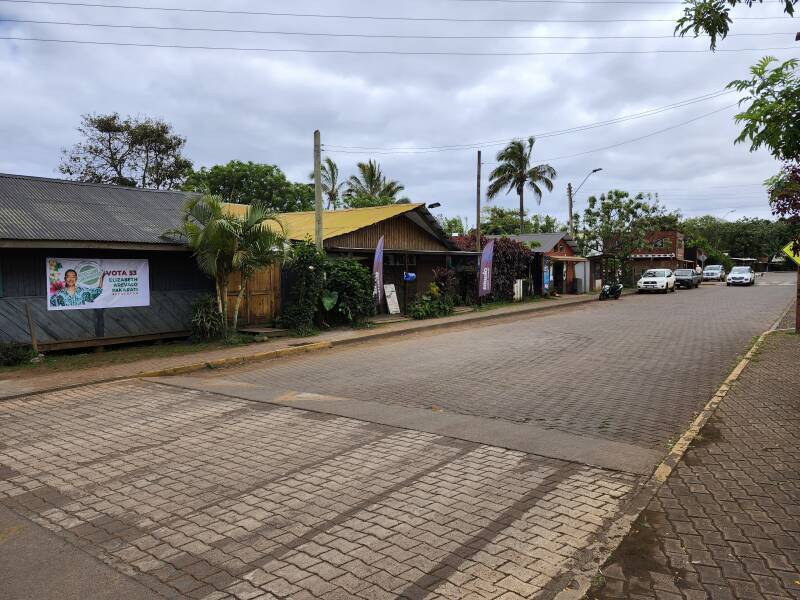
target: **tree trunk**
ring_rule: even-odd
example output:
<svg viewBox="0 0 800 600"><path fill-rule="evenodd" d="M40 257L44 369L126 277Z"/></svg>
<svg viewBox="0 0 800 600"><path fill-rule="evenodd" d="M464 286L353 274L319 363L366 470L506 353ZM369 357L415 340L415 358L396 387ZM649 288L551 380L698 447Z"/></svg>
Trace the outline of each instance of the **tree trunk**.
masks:
<svg viewBox="0 0 800 600"><path fill-rule="evenodd" d="M520 187L518 192L519 194L519 199L520 205L519 204L520 227L520 235L524 234L524 202L523 198L524 194L524 187Z"/></svg>
<svg viewBox="0 0 800 600"><path fill-rule="evenodd" d="M236 299L234 307L233 320L233 327L232 327L234 334L237 332L238 322L238 316L241 302L245 293L246 287L248 282L248 278L242 278L241 280L240 289Z"/></svg>

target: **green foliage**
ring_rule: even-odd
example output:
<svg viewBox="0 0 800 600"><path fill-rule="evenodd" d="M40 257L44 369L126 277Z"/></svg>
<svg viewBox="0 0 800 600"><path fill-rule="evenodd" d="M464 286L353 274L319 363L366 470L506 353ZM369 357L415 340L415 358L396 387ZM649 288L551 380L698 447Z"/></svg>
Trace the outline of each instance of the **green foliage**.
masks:
<svg viewBox="0 0 800 600"><path fill-rule="evenodd" d="M333 324L340 323L357 324L363 322L367 317L372 315L374 310L374 282L371 270L356 260L350 259L328 259L325 268L325 291L322 297L322 303L328 323Z"/></svg>
<svg viewBox="0 0 800 600"><path fill-rule="evenodd" d="M459 283L455 271L445 267L437 267L433 269L433 280L441 294L449 298L455 303L458 298L458 293Z"/></svg>
<svg viewBox="0 0 800 600"><path fill-rule="evenodd" d="M383 174L379 163L371 159L367 163L359 162L357 166L359 174L351 176L348 180L344 198L345 205L350 208L358 208L370 206L377 206L394 203L398 201L397 195L405 188L396 181L390 180Z"/></svg>
<svg viewBox="0 0 800 600"><path fill-rule="evenodd" d="M326 260L324 252L318 251L312 240L308 239L295 245L288 258L287 268L289 278L288 293L288 301L284 306L283 314L280 320L281 325L301 335L308 334L313 331L316 312L321 302L324 286Z"/></svg>
<svg viewBox="0 0 800 600"><path fill-rule="evenodd" d="M789 235L794 242L793 250L796 254L800 254L800 164L794 164L786 163L779 174L767 181L773 213L780 216L780 222L788 229Z"/></svg>
<svg viewBox="0 0 800 600"><path fill-rule="evenodd" d="M749 102L747 109L735 116L736 123L744 123L744 126L735 143L750 141L752 152L763 146L769 149L776 159L786 161L800 161L800 78L795 73L799 62L794 58L770 68L778 59L769 56L763 58L750 69L752 75L750 79L732 81L727 87L749 94L740 100L740 105Z"/></svg>
<svg viewBox="0 0 800 600"><path fill-rule="evenodd" d="M627 264L631 255L636 250L647 246L649 234L660 229L667 214L663 206L649 200L641 193L632 198L628 192L618 190L612 190L598 197L592 196L588 199L588 206L584 212L582 220L576 220L579 225L577 240L581 256L596 251L613 260L607 260L604 278L616 280L620 274L617 266Z"/></svg>
<svg viewBox="0 0 800 600"><path fill-rule="evenodd" d="M121 118L117 112L106 115L86 114L77 129L83 139L71 148L63 150L59 171L70 179L83 182L111 184L123 186L163 189L178 189L192 169L192 163L182 155L186 139L172 132L172 125L160 119L132 117Z"/></svg>
<svg viewBox="0 0 800 600"><path fill-rule="evenodd" d="M204 294L194 299L191 306L191 321L192 339L196 341L206 341L218 339L224 335L225 327L222 317L219 311L216 299L208 294Z"/></svg>
<svg viewBox="0 0 800 600"><path fill-rule="evenodd" d="M225 333L227 338L228 290L231 273L239 273L241 278L240 291L236 299L233 314L233 329L235 333L238 322L238 312L249 279L255 272L281 260L284 251L285 239L282 225L275 218L274 214L258 203L251 205L245 217L239 217L226 210L221 197L204 195L192 198L185 207L182 226L178 229L168 232L164 235L176 237L185 242L193 252L198 265L215 283L218 311L222 319Z"/></svg>
<svg viewBox="0 0 800 600"><path fill-rule="evenodd" d="M553 180L557 175L556 170L548 164L531 165L535 139L532 135L525 143L521 140L514 140L496 155L496 159L499 164L490 174L490 182L487 191L487 198L492 199L505 189L507 194L514 190L519 198L519 230L524 230L525 213L524 208L524 190L527 185L533 192L538 205L542 201L542 186L548 191L553 191Z"/></svg>
<svg viewBox="0 0 800 600"><path fill-rule="evenodd" d="M520 224L519 211L495 206L485 206L482 211L481 222L481 235L518 235L520 231ZM541 233L549 233L566 230L566 226L558 222L556 218L548 215L542 216L536 214L528 218L528 210L523 210L524 223L523 230L524 234Z"/></svg>
<svg viewBox="0 0 800 600"><path fill-rule="evenodd" d="M10 343L0 342L0 366L15 366L23 364L30 361L35 355L31 346L27 345Z"/></svg>
<svg viewBox="0 0 800 600"><path fill-rule="evenodd" d="M454 307L452 299L445 294L442 294L436 283L431 283L428 292L417 299L408 306L408 315L417 320L447 316L452 313Z"/></svg>
<svg viewBox="0 0 800 600"><path fill-rule="evenodd" d="M467 234L465 221L459 216L448 218L443 215L439 215L437 219L444 232L449 236L456 235L463 235Z"/></svg>
<svg viewBox="0 0 800 600"><path fill-rule="evenodd" d="M326 157L322 162L321 167L321 179L322 191L327 200L326 210L336 210L342 206L341 194L346 185L346 182L340 182L338 165L330 157ZM308 176L313 183L314 180L314 174L313 172Z"/></svg>
<svg viewBox="0 0 800 600"><path fill-rule="evenodd" d="M183 187L184 190L220 196L224 202L243 204L260 203L273 212L286 212L314 210L314 188L308 184L290 182L280 168L274 165L238 161L234 160L224 165L216 165L209 168L204 167L190 174Z"/></svg>
<svg viewBox="0 0 800 600"><path fill-rule="evenodd" d="M731 9L741 4L751 7L757 0L684 0L684 13L677 21L675 32L682 37L690 32L696 37L707 34L710 38L710 46L712 50L716 48L718 38L724 38L728 35L732 21L730 14ZM794 7L798 0L781 0L785 12L790 15L794 15Z"/></svg>

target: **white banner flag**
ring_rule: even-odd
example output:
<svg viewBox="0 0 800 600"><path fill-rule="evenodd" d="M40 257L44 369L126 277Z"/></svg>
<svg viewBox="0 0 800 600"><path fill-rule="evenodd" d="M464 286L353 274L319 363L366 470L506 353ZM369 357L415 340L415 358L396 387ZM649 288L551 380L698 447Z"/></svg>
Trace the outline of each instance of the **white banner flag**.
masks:
<svg viewBox="0 0 800 600"><path fill-rule="evenodd" d="M47 280L47 307L49 311L149 306L149 262L145 259L46 258Z"/></svg>

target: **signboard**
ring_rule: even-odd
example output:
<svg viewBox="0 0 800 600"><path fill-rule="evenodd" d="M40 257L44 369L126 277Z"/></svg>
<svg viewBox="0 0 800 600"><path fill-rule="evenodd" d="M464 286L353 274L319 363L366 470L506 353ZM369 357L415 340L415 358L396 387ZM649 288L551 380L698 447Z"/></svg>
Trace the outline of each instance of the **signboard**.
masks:
<svg viewBox="0 0 800 600"><path fill-rule="evenodd" d="M794 242L791 242L782 249L785 255L792 260L797 264L800 265L800 255L793 253L792 249Z"/></svg>
<svg viewBox="0 0 800 600"><path fill-rule="evenodd" d="M382 235L376 247L373 266L374 290L373 296L374 296L376 305L380 306L384 292L384 287L383 283L384 279L383 265L384 243L384 238Z"/></svg>
<svg viewBox="0 0 800 600"><path fill-rule="evenodd" d="M396 292L395 285L393 284L385 284L384 287L387 304L388 309L390 314L400 314L400 310L399 303Z"/></svg>
<svg viewBox="0 0 800 600"><path fill-rule="evenodd" d="M494 240L490 240L484 249L481 255L479 278L479 285L478 296L481 297L485 296L491 293L492 285L492 266L493 258Z"/></svg>
<svg viewBox="0 0 800 600"><path fill-rule="evenodd" d="M697 254L698 261L704 265L704 264L708 257L701 251Z"/></svg>
<svg viewBox="0 0 800 600"><path fill-rule="evenodd" d="M47 310L52 311L149 306L149 260L138 259L46 258Z"/></svg>

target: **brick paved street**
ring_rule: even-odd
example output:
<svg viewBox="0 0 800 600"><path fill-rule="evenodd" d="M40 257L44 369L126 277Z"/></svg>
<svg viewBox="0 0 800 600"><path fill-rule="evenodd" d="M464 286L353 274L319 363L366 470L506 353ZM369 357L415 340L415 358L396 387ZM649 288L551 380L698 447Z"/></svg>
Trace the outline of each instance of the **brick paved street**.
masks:
<svg viewBox="0 0 800 600"><path fill-rule="evenodd" d="M542 591L551 596L569 581L562 578L586 541L613 515L636 480L633 476L415 432L167 387L147 382L119 382L0 403L0 502L140 579L169 597L218 599L289 598L523 598Z"/></svg>
<svg viewBox="0 0 800 600"><path fill-rule="evenodd" d="M753 338L771 326L793 296L792 285L761 285L751 288L728 288L707 283L699 288L667 295L631 296L617 302L588 305L540 317L389 341L260 365L250 365L203 376L252 383L279 396L291 390L425 408L438 407L447 411L535 424L546 428L666 450L668 440L685 429L696 410L706 402ZM773 275L772 282L793 283L793 274Z"/></svg>
<svg viewBox="0 0 800 600"><path fill-rule="evenodd" d="M552 598L571 582L571 567L585 559L584 548L613 521L643 476L450 437L143 380L128 380L0 401L0 503L167 597L204 599L407 598ZM289 391L341 395L403 407L428 407L472 414L489 423L515 421L535 432L541 426L586 440L616 440L635 449L666 448L667 441L707 399L753 336L771 325L793 294L792 286L763 285L735 290L714 286L663 296L633 297L537 317L405 338L210 373L214 381L239 381L278 396ZM213 381L194 376L200 387Z"/></svg>
<svg viewBox="0 0 800 600"><path fill-rule="evenodd" d="M800 378L798 374L800 336L779 333L771 335L729 393L681 462L635 525L633 531L604 570L607 585L594 596L604 599L623 598L670 600L703 598L722 599L734 598L755 599L800 598L800 432L797 427L800 410Z"/></svg>

